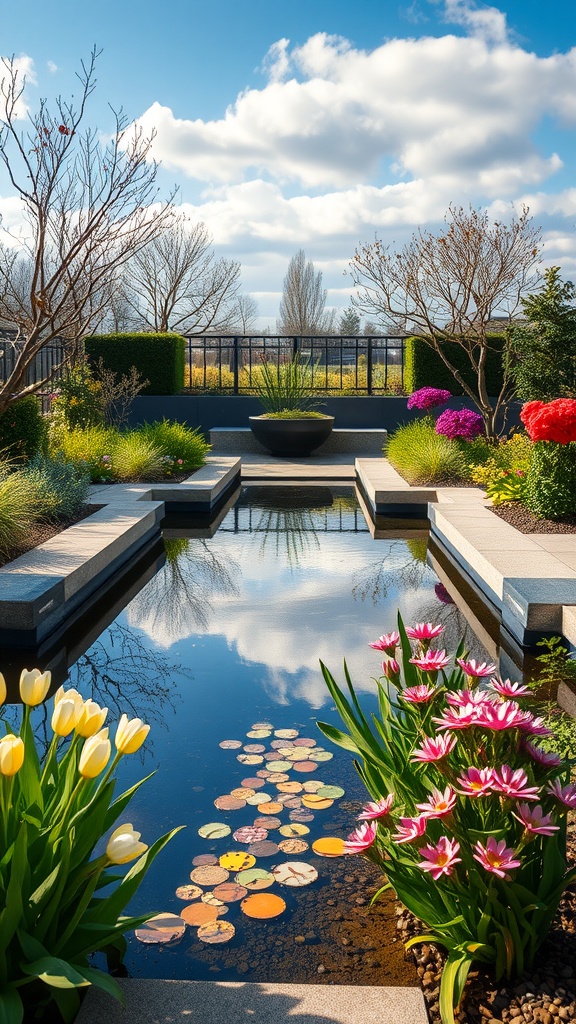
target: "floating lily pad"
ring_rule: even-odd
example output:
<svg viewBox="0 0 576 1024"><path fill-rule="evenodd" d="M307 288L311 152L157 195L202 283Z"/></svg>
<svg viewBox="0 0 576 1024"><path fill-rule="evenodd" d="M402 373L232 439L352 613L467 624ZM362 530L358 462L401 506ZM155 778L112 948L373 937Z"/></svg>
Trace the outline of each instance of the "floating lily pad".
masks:
<svg viewBox="0 0 576 1024"><path fill-rule="evenodd" d="M317 764L310 760L304 760L292 764L293 769L298 772L305 773L311 773L317 769Z"/></svg>
<svg viewBox="0 0 576 1024"><path fill-rule="evenodd" d="M248 845L266 839L268 836L268 831L266 827L250 826L244 826L234 832L233 838L238 842L247 844Z"/></svg>
<svg viewBox="0 0 576 1024"><path fill-rule="evenodd" d="M313 842L312 847L313 851L318 855L324 857L338 857L343 855L345 851L344 840L336 837L322 837Z"/></svg>
<svg viewBox="0 0 576 1024"><path fill-rule="evenodd" d="M275 894L269 893L256 893L248 896L241 902L241 908L245 915L251 918L262 920L275 918L284 912L286 908L286 904L284 900Z"/></svg>
<svg viewBox="0 0 576 1024"><path fill-rule="evenodd" d="M280 756L284 757L289 758L292 754L297 753L303 758L307 756L306 752L302 751L290 744L291 745L286 744L285 746L278 748L277 752Z"/></svg>
<svg viewBox="0 0 576 1024"><path fill-rule="evenodd" d="M291 887L301 887L309 885L318 878L318 872L311 864L296 861L294 862L287 862L277 865L272 869L275 879L281 884Z"/></svg>
<svg viewBox="0 0 576 1024"><path fill-rule="evenodd" d="M306 823L310 822L314 820L314 815L310 811L306 811L301 809L291 810L289 814L289 819L295 822Z"/></svg>
<svg viewBox="0 0 576 1024"><path fill-rule="evenodd" d="M264 780L268 778L271 774L271 772L267 769L261 769L256 772L256 775L260 778Z"/></svg>
<svg viewBox="0 0 576 1024"><path fill-rule="evenodd" d="M236 882L226 882L221 885L217 886L214 891L214 895L220 900L225 903L229 903L239 901L247 895L247 888Z"/></svg>
<svg viewBox="0 0 576 1024"><path fill-rule="evenodd" d="M223 838L230 834L231 830L230 826L224 823L213 822L202 825L198 830L198 834L204 839L213 840ZM202 863L214 863L214 861L202 861ZM205 854L206 857L211 855Z"/></svg>
<svg viewBox="0 0 576 1024"><path fill-rule="evenodd" d="M315 762L327 762L333 758L333 753L319 748L318 749L310 750L309 753L309 760Z"/></svg>
<svg viewBox="0 0 576 1024"><path fill-rule="evenodd" d="M287 759L292 762L300 762L309 759L310 751L306 748L302 748L300 749L293 750L285 755Z"/></svg>
<svg viewBox="0 0 576 1024"><path fill-rule="evenodd" d="M210 891L203 894L201 898L202 902L210 906L220 907L224 905L224 901L217 898L214 894L214 892Z"/></svg>
<svg viewBox="0 0 576 1024"><path fill-rule="evenodd" d="M219 743L220 747L224 749L238 749L242 747L242 741L236 740L224 740Z"/></svg>
<svg viewBox="0 0 576 1024"><path fill-rule="evenodd" d="M175 894L179 899L189 902L197 899L203 895L203 889L197 885L190 884L180 886L176 889Z"/></svg>
<svg viewBox="0 0 576 1024"><path fill-rule="evenodd" d="M186 932L185 918L169 913L165 913L157 915L135 930L135 937L144 944L161 944L174 943L180 940Z"/></svg>
<svg viewBox="0 0 576 1024"><path fill-rule="evenodd" d="M248 849L248 853L254 856L254 864L257 857L261 857L265 858L275 856L279 851L279 846L275 843L268 839L252 844Z"/></svg>
<svg viewBox="0 0 576 1024"><path fill-rule="evenodd" d="M277 788L279 792L291 794L297 794L302 792L303 788L302 784L295 780L293 781L288 781L277 784Z"/></svg>
<svg viewBox="0 0 576 1024"><path fill-rule="evenodd" d="M214 806L219 810L229 811L241 809L246 806L246 801L232 796L229 793L216 798L214 801Z"/></svg>
<svg viewBox="0 0 576 1024"><path fill-rule="evenodd" d="M315 793L319 791L325 784L318 780L308 780L303 783L303 788L305 792L310 793Z"/></svg>
<svg viewBox="0 0 576 1024"><path fill-rule="evenodd" d="M252 789L254 791L258 790L264 787L265 783L264 779L256 777L248 777L250 778L243 779L241 784L243 788L244 787Z"/></svg>
<svg viewBox="0 0 576 1024"><path fill-rule="evenodd" d="M297 738L299 734L298 730L292 729L278 729L274 731L274 736L280 739L292 739Z"/></svg>
<svg viewBox="0 0 576 1024"><path fill-rule="evenodd" d="M298 746L312 748L316 746L316 740L309 738L303 737L299 737L293 740L293 745Z"/></svg>
<svg viewBox="0 0 576 1024"><path fill-rule="evenodd" d="M248 738L253 739L263 739L268 738L271 734L271 730L267 729L252 729L246 733Z"/></svg>
<svg viewBox="0 0 576 1024"><path fill-rule="evenodd" d="M285 782L289 780L289 775L284 773L273 772L268 774L268 782L272 784L277 784Z"/></svg>
<svg viewBox="0 0 576 1024"><path fill-rule="evenodd" d="M273 724L269 722L265 721L266 722L261 722L253 723L252 730L273 730Z"/></svg>
<svg viewBox="0 0 576 1024"><path fill-rule="evenodd" d="M193 866L197 867L203 865L214 865L218 863L218 859L216 855L209 853L195 856L192 861ZM229 834L230 830L228 826L226 826L229 830L226 834L227 836Z"/></svg>
<svg viewBox="0 0 576 1024"><path fill-rule="evenodd" d="M235 936L235 926L230 922L217 920L213 922L208 922L202 925L198 929L197 936L200 941L209 944L220 944L228 942Z"/></svg>
<svg viewBox="0 0 576 1024"><path fill-rule="evenodd" d="M246 753L251 754L259 754L263 753L266 749L265 745L259 744L246 744L243 749Z"/></svg>
<svg viewBox="0 0 576 1024"><path fill-rule="evenodd" d="M249 890L261 890L269 888L275 881L274 877L272 873L261 868L252 868L241 872L236 875L235 881Z"/></svg>
<svg viewBox="0 0 576 1024"><path fill-rule="evenodd" d="M268 762L268 768L270 772L275 773L284 773L293 767L293 763L285 760L278 760L272 761L272 760Z"/></svg>
<svg viewBox="0 0 576 1024"><path fill-rule="evenodd" d="M271 801L256 805L260 814L269 815L267 814L273 815L277 814L282 811L282 804L275 801Z"/></svg>
<svg viewBox="0 0 576 1024"><path fill-rule="evenodd" d="M339 786L331 785L327 785L321 787L317 792L318 796L333 799L338 799L345 795L345 790Z"/></svg>
<svg viewBox="0 0 576 1024"><path fill-rule="evenodd" d="M306 807L312 810L321 810L326 809L332 806L334 802L332 799L322 797L318 794L306 794L302 799L302 804Z"/></svg>
<svg viewBox="0 0 576 1024"><path fill-rule="evenodd" d="M297 809L301 807L302 803L302 799L301 797L288 794L285 794L285 799L282 801L284 806L291 809Z"/></svg>
<svg viewBox="0 0 576 1024"><path fill-rule="evenodd" d="M190 873L190 877L193 882L197 884L210 886L219 884L225 881L229 878L229 871L220 865L203 865L196 868Z"/></svg>
<svg viewBox="0 0 576 1024"><path fill-rule="evenodd" d="M227 877L229 871L236 872L245 869L253 867L256 861L255 857L248 852L240 851L231 851L219 857L219 863L222 869L227 869Z"/></svg>
<svg viewBox="0 0 576 1024"><path fill-rule="evenodd" d="M218 916L218 908L201 902L191 904L183 908L181 916L186 923L192 926L200 926L209 922L215 922Z"/></svg>
<svg viewBox="0 0 576 1024"><path fill-rule="evenodd" d="M269 831L277 829L282 825L282 821L280 818L273 816L262 816L254 819L254 827L262 827Z"/></svg>
<svg viewBox="0 0 576 1024"><path fill-rule="evenodd" d="M287 838L296 838L309 833L310 829L306 825L299 823L292 823L281 826L280 830L280 834Z"/></svg>
<svg viewBox="0 0 576 1024"><path fill-rule="evenodd" d="M251 806L257 806L257 807L261 804L267 803L271 801L272 797L269 793L263 792L258 792L247 798L246 803Z"/></svg>
<svg viewBox="0 0 576 1024"><path fill-rule="evenodd" d="M237 754L237 759L240 763L248 765L254 765L263 763L264 759L262 755L256 754L251 754L243 753L238 755Z"/></svg>
<svg viewBox="0 0 576 1024"><path fill-rule="evenodd" d="M287 854L299 854L305 851L309 848L309 844L305 840L297 838L292 839L285 839L278 844L281 851Z"/></svg>
<svg viewBox="0 0 576 1024"><path fill-rule="evenodd" d="M255 794L255 790L251 788L245 787L244 786L233 789L230 794L233 797L247 801L249 797L253 797Z"/></svg>

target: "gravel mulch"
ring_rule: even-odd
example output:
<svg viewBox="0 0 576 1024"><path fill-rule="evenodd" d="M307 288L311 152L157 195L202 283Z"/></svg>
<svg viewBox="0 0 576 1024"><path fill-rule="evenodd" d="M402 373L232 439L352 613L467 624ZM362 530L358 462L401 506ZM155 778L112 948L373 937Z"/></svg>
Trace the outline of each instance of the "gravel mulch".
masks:
<svg viewBox="0 0 576 1024"><path fill-rule="evenodd" d="M501 504L490 509L494 514L516 528L520 532L524 534L569 534L576 533L576 517L567 517L560 520L550 520L537 517L518 501L514 501Z"/></svg>
<svg viewBox="0 0 576 1024"><path fill-rule="evenodd" d="M80 512L70 518L53 523L39 523L32 527L28 533L25 541L11 549L11 551L5 555L0 554L0 567L8 564L15 559L50 539L69 527L83 520L105 506L88 504L83 507Z"/></svg>
<svg viewBox="0 0 576 1024"><path fill-rule="evenodd" d="M548 938L537 953L535 967L510 982L502 981L496 986L492 973L481 968L470 972L461 1007L455 1018L463 1024L508 1024L513 1021L522 1024L553 1024L561 1021L576 1022L576 889L573 885L564 895ZM439 989L442 966L445 958L444 952L431 944L423 944L414 948L413 953L427 1006L431 1024L441 1024L439 1009ZM418 933L423 928L410 913L397 907L397 925L403 939ZM576 862L576 821L568 828L568 858L571 863Z"/></svg>

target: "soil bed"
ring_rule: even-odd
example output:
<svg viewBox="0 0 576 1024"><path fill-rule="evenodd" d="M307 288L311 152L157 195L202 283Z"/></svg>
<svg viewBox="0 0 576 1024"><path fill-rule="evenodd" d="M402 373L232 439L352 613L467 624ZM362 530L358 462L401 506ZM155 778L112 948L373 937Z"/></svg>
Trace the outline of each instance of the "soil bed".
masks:
<svg viewBox="0 0 576 1024"><path fill-rule="evenodd" d="M504 520L523 534L569 534L576 533L576 517L566 517L560 520L551 520L538 517L518 501L504 503L490 509L495 515Z"/></svg>
<svg viewBox="0 0 576 1024"><path fill-rule="evenodd" d="M28 533L25 540L21 544L16 546L6 555L0 554L0 567L7 564L70 527L87 518L105 506L101 505L89 505L85 506L73 517L53 523L38 523L33 526Z"/></svg>

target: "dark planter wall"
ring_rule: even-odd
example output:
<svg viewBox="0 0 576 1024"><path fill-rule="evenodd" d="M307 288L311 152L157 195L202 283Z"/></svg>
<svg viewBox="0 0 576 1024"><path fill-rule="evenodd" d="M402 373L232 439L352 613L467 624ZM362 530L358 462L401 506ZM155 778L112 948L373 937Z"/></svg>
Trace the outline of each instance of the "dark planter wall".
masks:
<svg viewBox="0 0 576 1024"><path fill-rule="evenodd" d="M248 427L248 416L262 414L262 406L255 396L180 395L176 396L138 396L133 403L130 419L130 426L165 418L181 421L191 427L199 427L207 435L212 427ZM406 397L352 396L348 397L329 397L323 400L319 410L335 417L334 429L353 428L378 428L392 431L400 424L414 419L421 415L417 410L408 410ZM515 403L508 416L508 427L519 425L519 404ZM452 398L446 406L450 408L474 407L462 398Z"/></svg>

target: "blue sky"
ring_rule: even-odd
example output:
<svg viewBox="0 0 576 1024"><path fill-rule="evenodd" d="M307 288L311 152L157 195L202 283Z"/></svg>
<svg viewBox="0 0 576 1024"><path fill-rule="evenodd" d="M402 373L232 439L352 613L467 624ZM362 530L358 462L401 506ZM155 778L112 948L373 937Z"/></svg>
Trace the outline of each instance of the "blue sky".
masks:
<svg viewBox="0 0 576 1024"><path fill-rule="evenodd" d="M546 263L559 262L567 276L576 276L576 13L574 0L505 2L491 6L464 0L364 0L355 4L341 0L294 0L290 3L173 0L162 5L144 0L104 0L88 6L61 0L50 11L37 0L3 10L0 53L22 57L32 76L26 99L33 108L39 97L74 91L74 72L93 44L103 50L98 67L98 88L91 101L88 120L105 132L111 126L108 102L157 131L156 155L162 162L160 181L165 188L177 182L186 214L209 225L219 253L242 261L244 289L257 297L264 322L274 323L283 278L290 255L302 246L323 272L331 305L347 306L351 285L344 272L357 244L378 236L400 243L420 226L436 228L450 202L479 205L499 214L525 201L544 230ZM15 215L9 185L1 179L0 210Z"/></svg>

